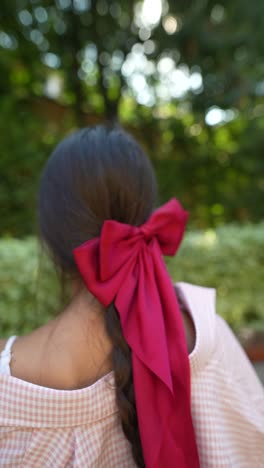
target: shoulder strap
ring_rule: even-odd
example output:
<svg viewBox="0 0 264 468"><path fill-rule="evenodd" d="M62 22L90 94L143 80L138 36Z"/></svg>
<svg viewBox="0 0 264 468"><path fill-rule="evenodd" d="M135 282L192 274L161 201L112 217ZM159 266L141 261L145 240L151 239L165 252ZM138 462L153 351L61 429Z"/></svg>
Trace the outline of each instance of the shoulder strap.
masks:
<svg viewBox="0 0 264 468"><path fill-rule="evenodd" d="M11 353L11 349L14 342L17 337L14 335L15 336L11 336L7 341L4 349L0 354L0 374L5 375L9 375L11 374L10 369Z"/></svg>
<svg viewBox="0 0 264 468"><path fill-rule="evenodd" d="M14 335L14 336L9 337L9 338L6 343L5 347L1 353L0 353L1 355L5 354L3 355L10 353L11 351L12 346L14 342L17 337L17 336Z"/></svg>

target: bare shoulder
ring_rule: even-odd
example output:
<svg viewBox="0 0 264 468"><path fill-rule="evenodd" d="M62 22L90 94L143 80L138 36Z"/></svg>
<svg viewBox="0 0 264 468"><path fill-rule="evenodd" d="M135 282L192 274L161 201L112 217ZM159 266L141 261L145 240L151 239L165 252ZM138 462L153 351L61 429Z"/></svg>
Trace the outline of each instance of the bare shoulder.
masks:
<svg viewBox="0 0 264 468"><path fill-rule="evenodd" d="M74 389L86 387L92 384L101 377L112 370L111 354L112 350L112 343L106 331L102 313L98 309L89 314L86 307L83 314L64 314L61 319L57 319L36 330L27 336L19 336L13 346L13 356L11 362L11 375L26 381L45 387L60 389ZM195 347L195 330L190 313L186 309L184 305L179 301L182 315L188 351L189 355ZM0 352L4 347L7 340L0 338Z"/></svg>
<svg viewBox="0 0 264 468"><path fill-rule="evenodd" d="M104 333L103 327L98 324L98 321L92 320L86 322L75 320L67 315L61 320L57 319L34 331L28 335L18 337L13 346L13 356L11 362L11 375L18 378L35 384L40 386L64 390L72 390L89 386L111 370L110 349L110 345Z"/></svg>

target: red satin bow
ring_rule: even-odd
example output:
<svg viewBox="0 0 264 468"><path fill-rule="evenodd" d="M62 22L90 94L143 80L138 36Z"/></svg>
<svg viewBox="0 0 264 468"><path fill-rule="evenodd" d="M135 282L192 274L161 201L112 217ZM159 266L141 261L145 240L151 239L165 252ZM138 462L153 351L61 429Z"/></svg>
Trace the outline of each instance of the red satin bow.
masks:
<svg viewBox="0 0 264 468"><path fill-rule="evenodd" d="M100 237L91 240L74 249L74 257L79 270L90 292L106 307L114 302L119 314L123 334L132 351L133 378L139 428L145 464L147 468L198 468L199 462L190 407L190 368L182 318L173 285L165 266L162 254L171 256L175 254L183 236L188 216L176 199L172 199L152 214L144 225L136 227L110 220L104 222Z"/></svg>

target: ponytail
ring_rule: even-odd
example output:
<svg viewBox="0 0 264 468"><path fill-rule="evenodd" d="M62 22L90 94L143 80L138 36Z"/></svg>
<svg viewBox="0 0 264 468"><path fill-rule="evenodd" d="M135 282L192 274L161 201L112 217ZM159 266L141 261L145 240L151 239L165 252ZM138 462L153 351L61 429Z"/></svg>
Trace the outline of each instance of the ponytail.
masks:
<svg viewBox="0 0 264 468"><path fill-rule="evenodd" d="M105 318L107 332L113 343L112 362L115 377L116 395L116 400L124 434L132 446L132 454L135 462L138 467L145 468L139 431L135 400L133 380L131 356L131 350L124 338L122 333L119 316L114 304L111 304L106 311Z"/></svg>

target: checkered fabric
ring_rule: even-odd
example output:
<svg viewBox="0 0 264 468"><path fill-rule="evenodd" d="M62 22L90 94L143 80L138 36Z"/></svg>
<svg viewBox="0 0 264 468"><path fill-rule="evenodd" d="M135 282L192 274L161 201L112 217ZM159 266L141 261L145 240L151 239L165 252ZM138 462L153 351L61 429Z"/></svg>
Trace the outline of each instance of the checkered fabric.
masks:
<svg viewBox="0 0 264 468"><path fill-rule="evenodd" d="M131 468L135 466L132 458L130 445L123 434L115 401L114 378L112 371L92 385L84 389L68 391L45 388L10 376L0 360L0 466L34 468L88 467L93 468ZM226 322L215 313L215 290L181 282L176 284L177 291L193 319L196 333L196 345L189 357L191 370L192 412L199 453L201 467L226 468L264 468L264 394L262 386L248 359Z"/></svg>

